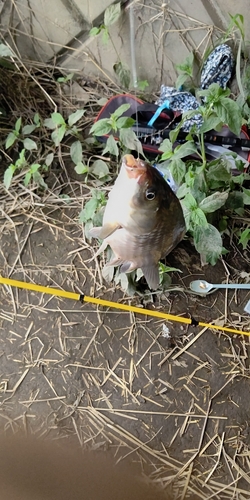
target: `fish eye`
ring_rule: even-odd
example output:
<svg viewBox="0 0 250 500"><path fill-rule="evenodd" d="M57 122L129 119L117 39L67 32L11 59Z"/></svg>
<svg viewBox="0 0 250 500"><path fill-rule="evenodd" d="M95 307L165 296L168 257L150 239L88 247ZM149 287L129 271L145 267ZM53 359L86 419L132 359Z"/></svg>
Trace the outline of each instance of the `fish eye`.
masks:
<svg viewBox="0 0 250 500"><path fill-rule="evenodd" d="M149 189L147 189L146 192L146 199L150 201L155 199L155 192Z"/></svg>

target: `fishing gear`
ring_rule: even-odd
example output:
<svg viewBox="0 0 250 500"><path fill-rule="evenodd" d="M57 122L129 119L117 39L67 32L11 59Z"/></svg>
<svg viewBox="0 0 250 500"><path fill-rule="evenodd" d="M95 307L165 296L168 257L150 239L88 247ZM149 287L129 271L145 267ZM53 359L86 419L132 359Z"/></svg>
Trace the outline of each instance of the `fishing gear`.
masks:
<svg viewBox="0 0 250 500"><path fill-rule="evenodd" d="M164 139L169 138L170 132L174 130L173 128L168 128L164 130L157 130L156 128L137 125L133 125L132 130L136 133L138 138L145 143L156 144L160 145ZM219 145L225 145L229 147L234 147L250 149L250 139L246 138L239 138L233 135L225 136L216 134L212 131L204 134L204 142ZM177 142L186 142L188 139L188 134L180 131L178 134ZM194 140L199 139L194 135Z"/></svg>
<svg viewBox="0 0 250 500"><path fill-rule="evenodd" d="M177 112L170 109L164 108L154 121L152 126L148 125L159 108L155 103L146 103L137 97L129 94L124 94L111 97L107 103L103 106L96 118L95 122L104 119L110 118L110 115L116 111L122 104L129 104L130 107L121 116L134 118L135 122L132 129L140 141L144 152L155 157L161 153L160 145L164 139L169 137L169 133L178 126L182 117L181 112ZM250 140L246 126L243 124L239 137L232 133L227 126L223 126L219 132L212 130L204 134L205 143L215 146L223 145L231 148L228 152L234 152L248 162L250 159ZM186 142L188 133L182 129L179 133L176 142L177 143ZM106 142L111 133L96 136L100 142ZM216 156L213 151L208 151L208 159L213 160ZM119 140L119 130L111 135L117 140ZM197 140L196 135L193 140Z"/></svg>
<svg viewBox="0 0 250 500"><path fill-rule="evenodd" d="M200 322L193 318L189 318L143 308L106 300L72 292L24 282L0 276L0 283L14 287L25 289L41 293L49 294L54 296L66 298L82 302L83 303L85 302L130 312L132 312L147 316L155 317L194 326L198 326L230 333L241 335L250 336L250 332L243 331L208 323Z"/></svg>

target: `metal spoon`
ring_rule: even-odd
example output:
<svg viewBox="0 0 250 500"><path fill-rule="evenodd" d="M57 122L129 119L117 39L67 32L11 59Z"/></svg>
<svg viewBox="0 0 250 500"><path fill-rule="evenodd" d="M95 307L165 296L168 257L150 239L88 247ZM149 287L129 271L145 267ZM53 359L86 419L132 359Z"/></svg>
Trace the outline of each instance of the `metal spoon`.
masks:
<svg viewBox="0 0 250 500"><path fill-rule="evenodd" d="M190 288L193 292L201 294L206 294L210 292L213 288L217 289L221 288L226 289L250 289L250 283L244 284L234 283L236 284L211 284L204 280L195 280L190 283Z"/></svg>

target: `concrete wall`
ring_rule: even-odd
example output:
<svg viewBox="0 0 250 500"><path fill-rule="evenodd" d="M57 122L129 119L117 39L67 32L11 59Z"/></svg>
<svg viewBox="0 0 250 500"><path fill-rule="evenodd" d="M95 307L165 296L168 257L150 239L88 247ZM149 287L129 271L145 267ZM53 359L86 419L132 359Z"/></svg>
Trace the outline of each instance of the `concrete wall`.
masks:
<svg viewBox="0 0 250 500"><path fill-rule="evenodd" d="M104 11L108 5L113 4L111 0L0 0L1 22L3 35L19 52L21 57L57 65L71 72L82 72L85 76L92 75L118 82L112 67L119 59L131 69L130 30L128 9L124 9L119 21L110 27L110 41L103 43L102 34L91 38L88 33L92 26L99 26L103 21ZM135 44L136 64L139 80L147 79L152 89L158 90L161 83L172 84L176 81L175 64L181 63L190 51L194 51L199 65L208 47L225 33L229 22L229 14L242 13L245 18L246 34L250 39L250 30L248 2L244 0L238 0L237 3L232 0L169 0L164 3L160 0L134 0L133 5L135 28ZM123 1L123 8L127 4Z"/></svg>

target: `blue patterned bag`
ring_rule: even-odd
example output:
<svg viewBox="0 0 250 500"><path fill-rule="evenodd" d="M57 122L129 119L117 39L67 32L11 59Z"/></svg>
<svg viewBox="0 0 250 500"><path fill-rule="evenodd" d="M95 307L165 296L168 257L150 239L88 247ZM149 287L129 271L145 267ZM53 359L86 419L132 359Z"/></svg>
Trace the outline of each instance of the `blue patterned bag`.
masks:
<svg viewBox="0 0 250 500"><path fill-rule="evenodd" d="M201 80L200 89L206 89L213 83L217 83L224 89L226 88L227 84L231 77L234 64L233 54L231 48L225 44L221 44L212 51L204 64L201 74ZM154 123L155 119L162 110L167 109L184 113L184 112L197 109L200 105L199 101L188 91L182 91L175 88L162 85L160 97L155 103L160 107L147 125L152 126ZM189 132L194 124L199 129L203 122L201 115L198 114L185 121L182 128L184 132Z"/></svg>

